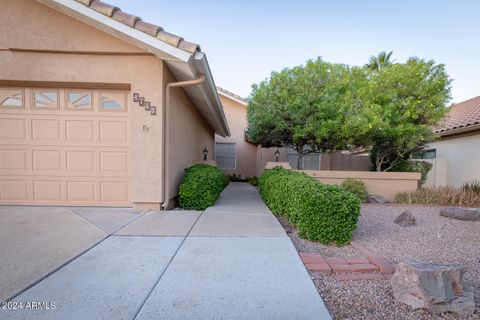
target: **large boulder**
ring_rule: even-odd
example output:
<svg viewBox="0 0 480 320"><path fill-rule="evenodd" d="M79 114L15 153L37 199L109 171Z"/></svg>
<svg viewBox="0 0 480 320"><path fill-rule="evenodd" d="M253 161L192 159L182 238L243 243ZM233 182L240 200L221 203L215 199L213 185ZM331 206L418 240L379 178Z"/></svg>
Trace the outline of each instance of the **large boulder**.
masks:
<svg viewBox="0 0 480 320"><path fill-rule="evenodd" d="M394 222L395 223L403 227L415 226L416 224L416 220L412 213L410 211L406 210L395 219Z"/></svg>
<svg viewBox="0 0 480 320"><path fill-rule="evenodd" d="M370 203L379 203L384 204L389 203L391 202L384 197L380 195L369 194L367 197L367 202Z"/></svg>
<svg viewBox="0 0 480 320"><path fill-rule="evenodd" d="M450 207L448 208L444 208L440 209L440 215L449 218L468 221L480 221L480 208L470 208L454 207Z"/></svg>
<svg viewBox="0 0 480 320"><path fill-rule="evenodd" d="M399 302L404 303L416 309L427 309L436 314L447 312L453 312L463 317L471 315L475 309L474 297L472 288L462 283L462 278L465 270L462 266L456 265L444 265L418 262L413 260L408 260L398 265L394 274L391 279L394 297Z"/></svg>

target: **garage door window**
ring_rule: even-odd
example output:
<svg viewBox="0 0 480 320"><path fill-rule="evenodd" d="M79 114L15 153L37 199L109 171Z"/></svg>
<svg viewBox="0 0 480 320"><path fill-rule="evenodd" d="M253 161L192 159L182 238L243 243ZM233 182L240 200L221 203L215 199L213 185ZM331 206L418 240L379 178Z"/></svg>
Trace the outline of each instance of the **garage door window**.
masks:
<svg viewBox="0 0 480 320"><path fill-rule="evenodd" d="M13 89L4 88L0 89L0 107L3 108L23 108L23 90Z"/></svg>
<svg viewBox="0 0 480 320"><path fill-rule="evenodd" d="M125 110L126 102L126 97L125 93L121 92L102 92L101 97L101 108L105 110L118 111L123 111Z"/></svg>
<svg viewBox="0 0 480 320"><path fill-rule="evenodd" d="M236 145L233 143L217 143L216 146L216 160L219 167L219 168L226 169L235 169L236 167Z"/></svg>
<svg viewBox="0 0 480 320"><path fill-rule="evenodd" d="M41 90L43 91L34 91L33 94L33 107L37 109L58 109L58 92L56 91L45 90L45 91Z"/></svg>
<svg viewBox="0 0 480 320"><path fill-rule="evenodd" d="M67 94L67 107L68 109L79 110L90 110L92 109L92 105L91 92L73 91L69 91Z"/></svg>

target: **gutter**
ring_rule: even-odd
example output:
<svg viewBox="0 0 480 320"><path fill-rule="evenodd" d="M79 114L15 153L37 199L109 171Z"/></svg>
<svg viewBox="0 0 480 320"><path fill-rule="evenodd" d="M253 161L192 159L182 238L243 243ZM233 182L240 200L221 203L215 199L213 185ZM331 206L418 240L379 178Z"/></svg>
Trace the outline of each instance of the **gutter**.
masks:
<svg viewBox="0 0 480 320"><path fill-rule="evenodd" d="M163 144L163 167L164 177L163 182L164 200L162 207L166 211L169 207L170 198L169 183L170 177L169 173L170 157L170 134L169 121L168 121L170 113L170 93L172 88L191 86L196 85L200 85L204 83L206 78L204 74L200 74L200 76L196 79L184 81L174 82L168 83L165 88L165 102L162 109L162 117L164 132L162 144Z"/></svg>

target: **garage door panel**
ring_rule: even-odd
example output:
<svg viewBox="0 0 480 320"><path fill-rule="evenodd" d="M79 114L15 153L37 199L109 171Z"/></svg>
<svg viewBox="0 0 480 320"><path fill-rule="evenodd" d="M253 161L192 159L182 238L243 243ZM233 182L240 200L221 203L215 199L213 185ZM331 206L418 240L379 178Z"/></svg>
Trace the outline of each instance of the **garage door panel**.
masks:
<svg viewBox="0 0 480 320"><path fill-rule="evenodd" d="M32 150L32 167L34 171L52 171L59 172L62 170L61 159L61 150Z"/></svg>
<svg viewBox="0 0 480 320"><path fill-rule="evenodd" d="M87 202L92 203L90 202L95 202L95 181L67 181L67 201L74 201Z"/></svg>
<svg viewBox="0 0 480 320"><path fill-rule="evenodd" d="M62 201L62 182L58 180L33 180L33 200L38 201Z"/></svg>
<svg viewBox="0 0 480 320"><path fill-rule="evenodd" d="M66 151L67 171L70 172L84 172L92 174L95 174L95 151Z"/></svg>
<svg viewBox="0 0 480 320"><path fill-rule="evenodd" d="M0 181L0 194L1 200L11 201L24 200L28 200L28 188L26 179L17 179L13 180L6 180Z"/></svg>
<svg viewBox="0 0 480 320"><path fill-rule="evenodd" d="M112 182L100 182L100 200L103 202L121 202L128 201L128 183L124 182L116 182L110 181Z"/></svg>
<svg viewBox="0 0 480 320"><path fill-rule="evenodd" d="M60 120L36 119L32 119L31 123L32 127L32 139L34 142L38 141L47 140L50 142L57 142L57 143L61 142L60 124Z"/></svg>
<svg viewBox="0 0 480 320"><path fill-rule="evenodd" d="M123 145L128 144L128 129L126 121L99 121L99 141L101 144L114 145Z"/></svg>
<svg viewBox="0 0 480 320"><path fill-rule="evenodd" d="M0 204L63 205L81 205L129 206L130 178L129 111L126 91L108 91L108 95L97 90L55 89L10 89L0 88L0 93L4 92L9 107L0 105Z"/></svg>
<svg viewBox="0 0 480 320"><path fill-rule="evenodd" d="M25 143L27 134L26 133L26 119L12 118L2 118L0 121L0 139L1 143Z"/></svg>
<svg viewBox="0 0 480 320"><path fill-rule="evenodd" d="M66 142L69 143L81 143L94 144L94 120L65 120Z"/></svg>
<svg viewBox="0 0 480 320"><path fill-rule="evenodd" d="M0 150L0 170L5 170L9 171L14 170L20 170L24 171L27 170L27 150Z"/></svg>

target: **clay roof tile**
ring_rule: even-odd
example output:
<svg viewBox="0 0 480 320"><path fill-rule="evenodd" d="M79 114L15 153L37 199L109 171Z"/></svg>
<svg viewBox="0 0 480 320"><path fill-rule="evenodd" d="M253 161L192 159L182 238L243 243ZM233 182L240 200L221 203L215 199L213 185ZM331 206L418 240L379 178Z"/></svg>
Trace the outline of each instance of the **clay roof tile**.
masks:
<svg viewBox="0 0 480 320"><path fill-rule="evenodd" d="M94 0L90 2L89 7L94 10L103 14L111 18L115 11L119 10L119 8L109 4L102 2L98 0ZM82 1L81 1L82 3L84 2Z"/></svg>
<svg viewBox="0 0 480 320"><path fill-rule="evenodd" d="M112 18L117 21L126 25L133 28L137 22L137 21L141 20L140 18L134 15L129 14L121 11L122 10L118 10L113 14Z"/></svg>
<svg viewBox="0 0 480 320"><path fill-rule="evenodd" d="M464 101L460 103L454 104L450 107L448 112L444 119L438 124L434 130L436 133L443 134L451 132L459 129L466 128L480 124L480 96Z"/></svg>

